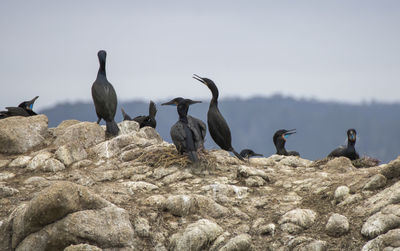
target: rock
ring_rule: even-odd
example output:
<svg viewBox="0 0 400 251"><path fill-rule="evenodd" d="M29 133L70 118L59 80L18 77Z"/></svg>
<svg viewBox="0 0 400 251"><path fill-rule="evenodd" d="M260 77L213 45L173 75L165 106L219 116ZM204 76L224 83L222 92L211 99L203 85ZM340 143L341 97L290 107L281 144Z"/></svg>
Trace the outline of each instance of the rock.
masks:
<svg viewBox="0 0 400 251"><path fill-rule="evenodd" d="M399 204L395 205L389 205L387 206L379 212L369 217L367 221L363 224L361 232L363 236L369 239L375 238L379 235L383 234L392 229L400 227L400 205Z"/></svg>
<svg viewBox="0 0 400 251"><path fill-rule="evenodd" d="M316 219L317 215L313 210L307 209L301 209L297 208L297 209L292 210L283 215L279 221L278 222L281 226L282 231L286 231L290 233L299 233L299 232L312 226L314 223Z"/></svg>
<svg viewBox="0 0 400 251"><path fill-rule="evenodd" d="M237 172L237 176L247 178L251 176L258 176L262 178L266 181L269 181L269 178L267 174L262 170L260 170L254 167L244 166L245 165L240 165L238 168Z"/></svg>
<svg viewBox="0 0 400 251"><path fill-rule="evenodd" d="M132 121L126 120L119 123L118 124L118 125L120 129L120 135L130 134L138 132L140 127L139 125L140 124L135 121Z"/></svg>
<svg viewBox="0 0 400 251"><path fill-rule="evenodd" d="M62 251L101 251L103 250L95 246L87 244L80 244L78 245L73 245L69 246Z"/></svg>
<svg viewBox="0 0 400 251"><path fill-rule="evenodd" d="M387 247L393 247L391 248L398 247L396 248L397 250L399 246L400 248L400 229L394 229L396 230L391 230L385 234L381 235L374 239L369 241L362 247L361 251L368 251L393 250L393 251L396 249L384 249Z"/></svg>
<svg viewBox="0 0 400 251"><path fill-rule="evenodd" d="M20 190L9 187L0 185L0 198L3 198L12 196L18 193L20 192L18 191Z"/></svg>
<svg viewBox="0 0 400 251"><path fill-rule="evenodd" d="M338 203L342 202L345 199L350 195L350 189L346 186L339 186L335 191L334 196L335 202Z"/></svg>
<svg viewBox="0 0 400 251"><path fill-rule="evenodd" d="M161 137L154 128L146 126L146 127L141 128L137 134L135 134L139 137L143 138L147 140L150 140L154 142L154 144L161 143L162 143L163 139Z"/></svg>
<svg viewBox="0 0 400 251"><path fill-rule="evenodd" d="M302 236L297 237L291 238L285 246L287 246L288 250L299 251L325 251L327 248L327 244L325 241L315 240L311 238Z"/></svg>
<svg viewBox="0 0 400 251"><path fill-rule="evenodd" d="M9 172L5 171L7 172L1 172L0 175L0 181L2 181L10 179L16 176L14 175L16 174Z"/></svg>
<svg viewBox="0 0 400 251"><path fill-rule="evenodd" d="M19 157L18 157L9 163L8 167L11 168L23 168L27 166L29 162L32 158L33 157L27 156L21 156Z"/></svg>
<svg viewBox="0 0 400 251"><path fill-rule="evenodd" d="M350 195L346 197L346 199L341 202L336 206L341 207L342 207L342 208L358 202L362 200L364 198L359 194L352 194L354 195Z"/></svg>
<svg viewBox="0 0 400 251"><path fill-rule="evenodd" d="M334 213L336 214L331 215L329 219L325 228L328 235L335 237L338 237L343 235L349 231L349 224L348 220L345 216L338 214Z"/></svg>
<svg viewBox="0 0 400 251"><path fill-rule="evenodd" d="M145 182L141 181L133 182L135 181L130 181L122 183L125 187L127 187L130 194L133 195L138 191L140 192L143 191L150 191L158 189L159 187L150 183Z"/></svg>
<svg viewBox="0 0 400 251"><path fill-rule="evenodd" d="M266 223L265 219L261 218L257 218L259 219L255 220L252 226L252 229L257 233L261 235L269 235L273 236L275 232L276 227L274 223L266 224Z"/></svg>
<svg viewBox="0 0 400 251"><path fill-rule="evenodd" d="M27 185L31 185L41 187L50 185L50 182L46 179L42 177L33 176L25 180L23 183Z"/></svg>
<svg viewBox="0 0 400 251"><path fill-rule="evenodd" d="M169 250L182 251L194 251L207 250L207 248L223 231L223 229L215 223L209 220L205 219L201 219L194 223L188 225L185 230L181 233L174 234L170 239L170 245Z"/></svg>
<svg viewBox="0 0 400 251"><path fill-rule="evenodd" d="M62 121L56 128L54 128L53 134L56 138L57 137L61 135L64 134L64 133L66 129L67 128L73 125L80 123L82 121L74 120L64 120L66 121Z"/></svg>
<svg viewBox="0 0 400 251"><path fill-rule="evenodd" d="M132 247L133 237L133 229L130 223L128 212L95 195L91 194L87 188L67 182L59 182L43 190L27 204L23 204L16 209L9 217L6 221L5 226L0 227L0 246L5 248L5 250L16 248L18 250L62 250L72 244L78 244L81 242L89 242L99 247Z"/></svg>
<svg viewBox="0 0 400 251"><path fill-rule="evenodd" d="M45 160L43 167L40 169L46 172L55 172L60 171L65 169L65 168L64 164L59 161L59 160L52 158Z"/></svg>
<svg viewBox="0 0 400 251"><path fill-rule="evenodd" d="M245 180L245 185L248 187L259 187L265 185L266 182L265 181L262 177L258 176L252 176L246 179Z"/></svg>
<svg viewBox="0 0 400 251"><path fill-rule="evenodd" d="M6 167L10 162L10 160L0 160L0 169Z"/></svg>
<svg viewBox="0 0 400 251"><path fill-rule="evenodd" d="M12 154L17 153L24 153L43 143L44 143L47 132L48 124L48 118L44 115L35 115L37 116L23 117L17 116L4 119L0 119L0 153Z"/></svg>
<svg viewBox="0 0 400 251"><path fill-rule="evenodd" d="M396 204L400 202L400 181L397 181L396 183L389 187L383 190L364 201L361 205L356 208L355 211L358 215L370 215L379 211L383 208L391 204Z"/></svg>
<svg viewBox="0 0 400 251"><path fill-rule="evenodd" d="M165 204L166 198L164 196L160 195L153 195L149 197L144 201L145 205L159 209L160 208L165 208Z"/></svg>
<svg viewBox="0 0 400 251"><path fill-rule="evenodd" d="M324 165L321 167L325 170L328 170L337 173L344 173L349 172L357 170L356 169L352 164L351 160L345 157L338 157L330 160Z"/></svg>
<svg viewBox="0 0 400 251"><path fill-rule="evenodd" d="M250 190L246 187L243 187L232 185L218 183L214 183L214 184L204 186L200 189L207 192L211 195L213 196L214 200L219 201L224 201L229 197L234 197L238 199L246 198L248 195L248 190Z"/></svg>
<svg viewBox="0 0 400 251"><path fill-rule="evenodd" d="M366 190L376 190L385 186L387 181L387 179L384 175L380 174L376 174L368 180L366 184L364 185L363 189Z"/></svg>
<svg viewBox="0 0 400 251"><path fill-rule="evenodd" d="M139 237L145 238L150 236L150 227L147 219L140 217L136 217L134 221L134 227L135 233L137 233Z"/></svg>
<svg viewBox="0 0 400 251"><path fill-rule="evenodd" d="M251 236L247 234L241 234L229 240L223 247L218 250L221 251L249 251L253 250L251 243Z"/></svg>
<svg viewBox="0 0 400 251"><path fill-rule="evenodd" d="M67 144L60 146L55 153L56 158L62 162L65 166L69 166L75 162L82 160L87 158L87 153L85 149L84 149L82 145L74 143L67 143Z"/></svg>
<svg viewBox="0 0 400 251"><path fill-rule="evenodd" d="M93 122L81 122L70 126L65 129L64 133L58 136L54 142L55 146L61 146L69 143L81 145L82 147L87 148L94 145L99 143L105 140L105 131L97 123Z"/></svg>
<svg viewBox="0 0 400 251"><path fill-rule="evenodd" d="M293 156L281 156L283 157L279 162L280 165L283 165L291 167L305 167L309 166L312 162L312 161L300 158L301 157Z"/></svg>
<svg viewBox="0 0 400 251"><path fill-rule="evenodd" d="M399 156L394 160L390 161L381 171L381 174L385 176L387 179L391 179L400 176L400 156Z"/></svg>
<svg viewBox="0 0 400 251"><path fill-rule="evenodd" d="M52 157L52 154L49 152L45 151L39 153L34 157L31 159L27 166L27 169L32 171L44 166L46 160Z"/></svg>

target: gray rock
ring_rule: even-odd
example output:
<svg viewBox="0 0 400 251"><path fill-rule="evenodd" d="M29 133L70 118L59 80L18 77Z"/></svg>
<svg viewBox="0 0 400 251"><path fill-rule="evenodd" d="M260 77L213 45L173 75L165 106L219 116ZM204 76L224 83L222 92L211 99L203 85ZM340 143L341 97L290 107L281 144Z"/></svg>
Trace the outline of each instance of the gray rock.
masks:
<svg viewBox="0 0 400 251"><path fill-rule="evenodd" d="M393 178L398 177L400 176L400 156L395 159L396 160L391 161L381 170L381 174L385 176L385 177L389 179Z"/></svg>
<svg viewBox="0 0 400 251"><path fill-rule="evenodd" d="M130 181L126 182L121 183L126 187L128 188L128 192L132 195L133 195L137 192L145 191L152 191L158 189L159 187L150 183L145 182L141 181L133 182L135 181Z"/></svg>
<svg viewBox="0 0 400 251"><path fill-rule="evenodd" d="M10 160L6 160L8 159L4 160L0 160L0 169L6 167L8 164L9 166Z"/></svg>
<svg viewBox="0 0 400 251"><path fill-rule="evenodd" d="M335 202L338 203L342 202L345 199L350 195L350 189L346 186L339 186L335 191L334 196Z"/></svg>
<svg viewBox="0 0 400 251"><path fill-rule="evenodd" d="M0 153L12 154L15 153L24 153L43 143L47 134L48 124L48 118L44 115L36 115L38 116L23 117L17 116L4 119L0 120Z"/></svg>
<svg viewBox="0 0 400 251"><path fill-rule="evenodd" d="M67 247L62 251L101 251L103 250L95 246L87 244L79 244L77 245L72 245Z"/></svg>
<svg viewBox="0 0 400 251"><path fill-rule="evenodd" d="M174 234L170 239L170 245L169 250L182 251L194 251L207 250L207 248L223 231L223 229L215 223L209 220L205 219L201 219L196 222L191 224L187 226L185 230L181 233Z"/></svg>
<svg viewBox="0 0 400 251"><path fill-rule="evenodd" d="M363 236L369 239L375 238L379 235L383 234L392 229L400 227L400 205L398 204L396 205L389 205L387 206L379 212L375 214L368 218L368 219L363 225L361 232Z"/></svg>
<svg viewBox="0 0 400 251"><path fill-rule="evenodd" d="M75 162L82 160L87 158L87 153L83 146L79 144L73 143L69 143L59 147L55 153L56 158L62 162L65 166L69 166Z"/></svg>
<svg viewBox="0 0 400 251"><path fill-rule="evenodd" d="M251 236L247 234L241 234L229 240L223 247L218 250L221 251L249 251L253 250L251 239Z"/></svg>
<svg viewBox="0 0 400 251"><path fill-rule="evenodd" d="M3 198L12 196L20 192L18 191L20 190L13 188L9 187L0 185L0 198Z"/></svg>
<svg viewBox="0 0 400 251"><path fill-rule="evenodd" d="M396 230L391 230L385 234L381 235L374 239L369 241L362 247L361 251L379 251L383 250L387 247L397 248L400 247L400 229L394 229Z"/></svg>
<svg viewBox="0 0 400 251"><path fill-rule="evenodd" d="M207 192L208 194L213 196L214 200L221 200L221 197L232 197L240 199L246 198L248 195L249 189L246 187L232 185L219 183L215 183L213 184L204 186L200 189Z"/></svg>
<svg viewBox="0 0 400 251"><path fill-rule="evenodd" d="M299 237L290 238L287 244L286 245L289 249L287 250L300 251L325 251L327 248L327 244L325 241L315 240L311 238L302 236L297 236Z"/></svg>
<svg viewBox="0 0 400 251"><path fill-rule="evenodd" d="M56 138L57 137L61 135L64 134L65 130L69 127L76 124L81 123L81 121L75 120L64 120L66 121L62 121L56 128L54 128L53 134Z"/></svg>
<svg viewBox="0 0 400 251"><path fill-rule="evenodd" d="M254 167L244 166L245 165L240 165L237 170L237 176L247 178L251 176L258 176L264 179L265 181L269 181L269 178L267 174L262 170L260 170Z"/></svg>
<svg viewBox="0 0 400 251"><path fill-rule="evenodd" d="M330 160L324 165L321 167L325 170L328 170L332 172L339 173L343 173L355 171L356 169L352 164L351 160L345 157L338 157Z"/></svg>
<svg viewBox="0 0 400 251"><path fill-rule="evenodd" d="M290 233L297 233L312 226L314 223L316 219L317 215L317 213L312 210L308 209L301 209L297 208L286 213L282 216L278 222L281 226L282 231L287 231Z"/></svg>
<svg viewBox="0 0 400 251"><path fill-rule="evenodd" d="M78 244L82 242L89 242L99 247L132 247L133 237L133 229L130 223L128 213L123 209L119 208L107 201L89 192L87 188L68 182L59 182L49 187L44 189L27 204L22 204L14 210L6 221L0 228L0 247L5 247L1 250L17 249L15 250L62 250L72 244Z"/></svg>
<svg viewBox="0 0 400 251"><path fill-rule="evenodd" d="M9 163L8 167L11 168L23 168L27 166L29 162L32 158L33 157L27 156L20 156L18 157Z"/></svg>
<svg viewBox="0 0 400 251"><path fill-rule="evenodd" d="M136 217L134 221L134 227L135 233L137 233L139 237L145 238L150 236L150 226L147 219L140 217Z"/></svg>
<svg viewBox="0 0 400 251"><path fill-rule="evenodd" d="M341 236L345 234L349 231L349 223L347 217L344 216L339 214L334 213L336 214L331 215L327 223L325 228L328 235L332 236L337 237Z"/></svg>
<svg viewBox="0 0 400 251"><path fill-rule="evenodd" d="M87 148L94 145L104 141L105 139L105 131L97 123L93 122L81 122L76 124L75 124L66 128L63 134L59 135L53 143L57 146L61 146L70 143L74 144L78 144L85 148Z"/></svg>
<svg viewBox="0 0 400 251"><path fill-rule="evenodd" d="M347 196L343 201L338 204L338 207L342 207L342 208L358 202L362 200L364 198L359 194L354 194Z"/></svg>
<svg viewBox="0 0 400 251"><path fill-rule="evenodd" d="M291 167L305 167L309 166L312 162L312 161L305 159L303 159L297 156L282 156L282 158L279 162L280 165L283 165Z"/></svg>
<svg viewBox="0 0 400 251"><path fill-rule="evenodd" d="M5 172L1 172L0 175L0 181L2 181L10 179L15 177L15 174L7 171Z"/></svg>
<svg viewBox="0 0 400 251"><path fill-rule="evenodd" d="M368 180L366 184L364 185L363 189L366 190L376 190L385 186L387 181L387 179L384 175L380 174L376 174Z"/></svg>
<svg viewBox="0 0 400 251"><path fill-rule="evenodd" d="M259 187L265 185L266 182L262 177L258 176L252 176L250 177L245 179L245 185L249 187Z"/></svg>
<svg viewBox="0 0 400 251"><path fill-rule="evenodd" d="M383 190L369 198L356 208L355 211L358 215L370 215L379 211L383 208L391 204L396 204L400 202L400 181L397 181L396 183L389 187Z"/></svg>
<svg viewBox="0 0 400 251"><path fill-rule="evenodd" d="M119 123L118 124L118 125L120 129L120 135L130 134L138 132L140 127L139 125L140 124L135 121L123 121Z"/></svg>
<svg viewBox="0 0 400 251"><path fill-rule="evenodd" d="M42 177L34 176L27 179L23 182L26 185L31 185L35 186L42 187L50 185L50 182L46 179Z"/></svg>
<svg viewBox="0 0 400 251"><path fill-rule="evenodd" d="M47 172L55 172L60 171L65 169L65 168L64 164L59 161L59 160L52 158L48 159L47 159L44 164L42 168L41 166L41 170Z"/></svg>
<svg viewBox="0 0 400 251"><path fill-rule="evenodd" d="M52 154L49 152L46 151L38 153L35 157L34 157L31 159L27 166L27 169L32 171L35 170L36 170L44 166L46 161L47 160L52 157Z"/></svg>

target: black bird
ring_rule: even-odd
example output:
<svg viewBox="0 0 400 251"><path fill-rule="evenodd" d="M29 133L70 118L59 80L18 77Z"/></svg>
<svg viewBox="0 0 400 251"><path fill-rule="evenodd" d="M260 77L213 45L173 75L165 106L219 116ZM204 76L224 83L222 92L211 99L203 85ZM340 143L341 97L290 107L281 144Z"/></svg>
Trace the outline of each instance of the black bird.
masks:
<svg viewBox="0 0 400 251"><path fill-rule="evenodd" d="M195 148L196 150L203 149L204 147L204 141L206 134L207 128L205 123L199 119L196 118L189 115L187 115L188 125L191 130L192 130L194 137ZM184 100L182 97L177 97L168 102L161 104L164 105L171 105L178 106L179 103ZM178 127L178 125L176 125L180 122L178 120L173 127ZM172 136L172 127L171 129L171 138Z"/></svg>
<svg viewBox="0 0 400 251"><path fill-rule="evenodd" d="M152 101L150 101L149 108L149 115L147 116L143 116L145 115L138 116L132 119L121 107L121 110L124 120L129 120L138 122L141 128L145 126L149 126L153 128L156 128L157 123L155 118L157 111L155 103Z"/></svg>
<svg viewBox="0 0 400 251"><path fill-rule="evenodd" d="M285 148L285 145L287 137L292 134L296 133L296 129L288 130L281 129L281 130L276 131L273 137L273 141L275 146L277 150L276 154L280 155L291 156L300 156L300 154L296 151L291 151L287 152Z"/></svg>
<svg viewBox="0 0 400 251"><path fill-rule="evenodd" d="M259 154L254 152L253 150L249 149L243 149L240 153L240 155L244 158L245 158L249 159L250 157L259 156L263 156L263 154Z"/></svg>
<svg viewBox="0 0 400 251"><path fill-rule="evenodd" d="M235 156L244 161L243 157L235 151L231 144L231 134L229 126L220 112L218 108L218 97L219 93L217 87L213 81L207 78L202 78L195 74L194 73L193 78L199 81L204 84L209 88L212 93L212 97L207 115L207 120L210 134L215 143L224 150L232 152L236 155Z"/></svg>
<svg viewBox="0 0 400 251"><path fill-rule="evenodd" d="M177 111L179 115L179 120L171 128L170 132L172 140L177 149L180 154L183 154L184 152L188 153L190 159L193 163L198 162L197 150L198 144L196 144L196 129L192 129L189 124L187 116L188 110L190 105L197 103L201 103L201 101L195 101L188 99L183 99L179 101L177 107Z"/></svg>
<svg viewBox="0 0 400 251"><path fill-rule="evenodd" d="M18 107L6 107L7 111L0 111L0 119L9 117L14 116L33 116L38 114L32 110L33 108L34 103L38 98L40 96L37 96L32 99L33 100L27 101L25 101L19 104Z"/></svg>
<svg viewBox="0 0 400 251"><path fill-rule="evenodd" d="M95 106L96 113L98 118L97 123L99 124L100 120L103 119L106 121L106 132L112 135L118 135L120 129L114 119L116 111L117 105L117 96L115 91L112 85L107 80L105 67L106 61L106 51L100 50L98 53L98 57L100 65L98 72L97 77L91 88L93 101Z"/></svg>
<svg viewBox="0 0 400 251"><path fill-rule="evenodd" d="M341 146L332 151L328 156L329 157L341 157L341 156L349 158L350 160L354 160L359 159L359 155L356 151L355 148L356 138L356 134L357 134L355 129L349 129L347 132L347 139L348 143L346 148L346 146Z"/></svg>

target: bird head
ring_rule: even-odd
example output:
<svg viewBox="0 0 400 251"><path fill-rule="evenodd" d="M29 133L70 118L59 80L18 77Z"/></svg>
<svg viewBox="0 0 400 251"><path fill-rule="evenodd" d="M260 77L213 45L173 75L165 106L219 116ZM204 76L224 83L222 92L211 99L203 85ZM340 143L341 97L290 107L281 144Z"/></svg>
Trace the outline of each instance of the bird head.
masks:
<svg viewBox="0 0 400 251"><path fill-rule="evenodd" d="M178 105L180 101L185 100L181 97L176 97L178 98L175 98L165 103L161 104L162 105L171 105L176 106Z"/></svg>
<svg viewBox="0 0 400 251"><path fill-rule="evenodd" d="M287 141L285 140L287 139L289 135L296 133L296 129L287 130L283 129L276 131L273 137L273 141L275 145L276 145L276 144L278 140L278 139L282 139L283 141Z"/></svg>
<svg viewBox="0 0 400 251"><path fill-rule="evenodd" d="M193 78L199 81L208 87L211 91L213 95L213 98L217 99L219 94L218 89L215 84L211 79L201 77L195 74L193 74Z"/></svg>
<svg viewBox="0 0 400 251"><path fill-rule="evenodd" d="M356 140L356 136L357 134L355 129L349 129L347 132L348 140L352 142L355 142Z"/></svg>
<svg viewBox="0 0 400 251"><path fill-rule="evenodd" d="M40 97L38 96L34 97L32 100L28 101L25 101L20 104L19 103L19 107L20 107L27 110L31 110L33 109L33 105L35 101Z"/></svg>

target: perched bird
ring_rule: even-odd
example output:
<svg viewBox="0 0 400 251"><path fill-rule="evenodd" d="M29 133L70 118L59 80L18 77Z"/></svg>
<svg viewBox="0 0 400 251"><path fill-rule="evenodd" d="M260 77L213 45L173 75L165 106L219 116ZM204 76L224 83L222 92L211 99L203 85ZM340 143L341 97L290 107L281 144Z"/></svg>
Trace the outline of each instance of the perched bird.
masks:
<svg viewBox="0 0 400 251"><path fill-rule="evenodd" d="M138 116L132 119L121 107L121 110L124 120L129 120L138 122L141 128L145 126L149 126L155 128L156 128L157 123L155 118L157 111L155 103L152 101L150 101L149 108L149 115L147 116L143 116L145 115Z"/></svg>
<svg viewBox="0 0 400 251"><path fill-rule="evenodd" d="M275 146L277 150L276 154L280 155L291 156L300 156L300 154L296 151L291 151L287 152L285 148L285 145L287 137L292 134L296 133L296 129L288 130L281 129L281 130L276 131L273 137L273 141Z"/></svg>
<svg viewBox="0 0 400 251"><path fill-rule="evenodd" d="M0 119L9 117L14 116L33 116L38 114L32 110L33 108L34 103L39 97L38 95L31 100L29 101L25 101L19 104L18 107L6 107L7 111L0 111Z"/></svg>
<svg viewBox="0 0 400 251"><path fill-rule="evenodd" d="M203 149L204 147L204 141L206 134L207 128L205 123L199 119L191 116L187 114L188 125L191 130L192 130L194 137L195 148L196 150ZM161 104L164 105L171 105L178 106L179 103L184 100L182 97L177 97L168 102ZM179 122L178 120L173 127L178 127ZM171 138L172 136L172 127L171 129Z"/></svg>
<svg viewBox="0 0 400 251"><path fill-rule="evenodd" d="M328 156L329 157L341 157L341 156L349 158L350 160L354 160L359 159L359 155L356 151L355 148L356 138L356 134L357 134L355 129L349 129L347 132L347 139L348 143L346 148L346 146L341 146L332 151Z"/></svg>
<svg viewBox="0 0 400 251"><path fill-rule="evenodd" d="M179 116L179 120L172 126L170 132L172 140L177 149L180 154L183 154L184 152L188 153L190 159L193 163L198 162L197 149L198 144L196 144L196 129L192 129L189 124L187 116L188 110L190 105L197 103L201 103L201 101L195 101L188 99L181 99L177 105L177 111Z"/></svg>
<svg viewBox="0 0 400 251"><path fill-rule="evenodd" d="M249 159L250 157L259 156L263 156L263 154L259 154L254 152L253 150L249 149L243 149L240 153L240 155L244 158L245 158Z"/></svg>
<svg viewBox="0 0 400 251"><path fill-rule="evenodd" d="M208 87L212 93L212 97L207 115L207 120L210 134L215 143L224 150L228 151L233 152L235 156L244 161L243 157L235 151L231 144L231 134L229 126L220 112L218 108L218 97L219 93L217 87L213 81L207 78L202 78L195 74L194 73L193 78L199 81Z"/></svg>
<svg viewBox="0 0 400 251"><path fill-rule="evenodd" d="M112 85L108 81L106 75L106 71L105 67L106 61L106 51L100 50L98 53L98 57L100 65L98 72L97 77L91 88L93 101L95 106L96 113L98 118L97 123L99 124L100 120L103 119L106 121L106 132L112 135L118 135L120 129L114 119L116 111L117 105L117 96L115 91Z"/></svg>

